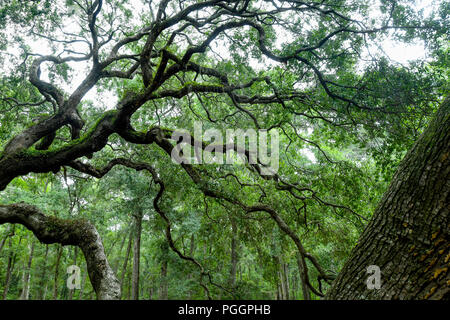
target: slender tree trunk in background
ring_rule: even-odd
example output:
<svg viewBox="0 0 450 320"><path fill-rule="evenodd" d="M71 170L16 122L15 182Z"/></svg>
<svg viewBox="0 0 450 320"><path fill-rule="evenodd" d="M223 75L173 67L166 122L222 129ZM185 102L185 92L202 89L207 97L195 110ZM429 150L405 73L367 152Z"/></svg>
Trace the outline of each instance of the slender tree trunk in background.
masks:
<svg viewBox="0 0 450 320"><path fill-rule="evenodd" d="M12 254L12 250L9 254L8 259L8 263L6 272L5 285L4 287L2 299L5 300L6 300L7 295L9 288L12 270L13 252Z"/></svg>
<svg viewBox="0 0 450 320"><path fill-rule="evenodd" d="M59 269L60 261L62 254L63 250L62 246L59 245L57 251L57 255L55 264L54 279L53 296L53 300L56 300L58 296L58 285Z"/></svg>
<svg viewBox="0 0 450 320"><path fill-rule="evenodd" d="M299 271L300 279L300 285L302 289L303 300L311 300L310 291L306 283L305 270L304 270L300 255L301 254L297 253L297 262Z"/></svg>
<svg viewBox="0 0 450 320"><path fill-rule="evenodd" d="M297 276L295 274L292 278L292 284L290 288L291 288L290 296L292 300L297 300L298 284L297 280Z"/></svg>
<svg viewBox="0 0 450 320"><path fill-rule="evenodd" d="M48 281L45 281L45 286L42 299L45 300L47 295L48 289ZM44 275L45 277L45 272Z"/></svg>
<svg viewBox="0 0 450 320"><path fill-rule="evenodd" d="M129 235L129 239L128 243L127 248L125 259L123 263L122 271L121 275L120 284L121 291L122 293L124 283L127 266L131 249L132 241L132 231Z"/></svg>
<svg viewBox="0 0 450 320"><path fill-rule="evenodd" d="M83 300L83 296L86 284L86 282L87 276L83 276L82 279L80 291L78 298L79 300Z"/></svg>
<svg viewBox="0 0 450 320"><path fill-rule="evenodd" d="M119 264L120 260L121 255L122 257L122 252L125 242L127 238L126 234L125 236L122 237L121 245L120 246L119 253L115 260L113 268L115 274L117 274Z"/></svg>
<svg viewBox="0 0 450 320"><path fill-rule="evenodd" d="M2 240L0 243L0 254L4 246L4 244L9 236L10 235L6 235Z"/></svg>
<svg viewBox="0 0 450 320"><path fill-rule="evenodd" d="M12 238L10 238L9 244L11 255L12 253L12 260L11 265L9 271L9 275L7 275L7 281L5 281L6 284L4 290L4 299L6 299L9 288L11 281L12 276L14 271L17 259L17 252L11 253L15 250L12 250ZM19 239L18 246L20 247L22 240L22 236L20 236Z"/></svg>
<svg viewBox="0 0 450 320"><path fill-rule="evenodd" d="M47 282L46 279L47 264L49 248L47 244L46 247L44 257L44 262L41 270L41 274L39 284L37 299L41 300L45 299L45 291L44 287L45 287Z"/></svg>
<svg viewBox="0 0 450 320"><path fill-rule="evenodd" d="M19 299L22 300L27 300L29 299L30 281L30 272L34 253L35 245L35 239L33 238L31 245L29 258L26 267L24 274L23 288Z"/></svg>
<svg viewBox="0 0 450 320"><path fill-rule="evenodd" d="M194 234L191 235L190 244L190 248L189 255L190 257L194 257L195 249L195 238ZM189 289L189 294L188 299L191 300L194 293L192 289L190 291ZM192 273L191 272L188 276L188 279L192 279L193 277Z"/></svg>
<svg viewBox="0 0 450 320"><path fill-rule="evenodd" d="M13 253L11 249L12 244L11 239L11 238L14 233L15 227L13 224L13 228L11 233L9 233L9 225L7 230L7 234L2 241L0 245L0 253L3 248L8 238L10 239L9 241L10 251L8 257L7 271L5 281L5 285L3 289L2 295L2 299L5 300L9 289L10 282L12 270L13 257Z"/></svg>
<svg viewBox="0 0 450 320"><path fill-rule="evenodd" d="M281 287L281 283L278 281L277 286L276 300L283 300ZM277 272L278 276L278 279L279 281L279 271Z"/></svg>
<svg viewBox="0 0 450 320"><path fill-rule="evenodd" d="M11 233L9 232L10 226L7 226L7 233L0 243L0 254L2 250L6 241L11 235L12 234L14 233L14 225L13 228L13 232Z"/></svg>
<svg viewBox="0 0 450 320"><path fill-rule="evenodd" d="M450 98L447 98L428 127L402 161L387 190L345 265L327 293L326 299L450 299L450 275L449 271L450 249L449 200L450 186ZM368 265L377 266L381 272L381 287L372 289L368 288L368 283L376 286L376 269L367 274Z"/></svg>
<svg viewBox="0 0 450 320"><path fill-rule="evenodd" d="M12 238L10 238L9 241L9 247L10 251L8 257L8 263L6 272L5 285L2 298L4 300L6 300L9 289L11 278L12 272L14 267L14 263L16 255L17 254L13 252L12 247Z"/></svg>
<svg viewBox="0 0 450 320"><path fill-rule="evenodd" d="M286 300L288 300L290 299L290 295L289 274L288 265L287 263L283 263L283 270L282 270L284 275L285 285L284 284L285 292L285 296Z"/></svg>
<svg viewBox="0 0 450 320"><path fill-rule="evenodd" d="M127 291L126 300L130 300L131 298L131 284L132 280L131 273L128 273L127 276Z"/></svg>
<svg viewBox="0 0 450 320"><path fill-rule="evenodd" d="M238 260L238 255L237 251L238 241L237 236L238 238L238 232L236 222L234 218L230 217L230 220L232 228L231 250L231 259L230 280L230 288L231 286L233 292L235 291L236 281L237 270Z"/></svg>
<svg viewBox="0 0 450 320"><path fill-rule="evenodd" d="M45 300L46 298L48 286L48 283L46 282L44 291L43 298L41 299Z"/></svg>
<svg viewBox="0 0 450 320"><path fill-rule="evenodd" d="M168 265L167 260L164 260L161 265L161 277L160 296L160 300L167 300L168 298L168 292L167 273L167 269Z"/></svg>
<svg viewBox="0 0 450 320"><path fill-rule="evenodd" d="M133 258L132 284L132 295L131 300L139 300L139 284L140 262L140 247L142 227L142 216L143 218L142 212L138 212L138 213L134 215L135 223L134 237Z"/></svg>
<svg viewBox="0 0 450 320"><path fill-rule="evenodd" d="M288 300L288 298L286 294L287 290L286 285L286 280L285 276L286 276L284 272L284 264L282 264L281 267L280 271L281 281L281 285L283 300Z"/></svg>
<svg viewBox="0 0 450 320"><path fill-rule="evenodd" d="M168 281L167 277L168 261L167 262L169 250L169 246L164 244L162 247L162 252L163 260L161 264L161 273L160 294L160 300L167 300L168 298Z"/></svg>
<svg viewBox="0 0 450 320"><path fill-rule="evenodd" d="M285 297L284 292L285 294L284 283L283 275L281 271L282 270L278 270L279 286L279 292L280 300L285 300Z"/></svg>
<svg viewBox="0 0 450 320"><path fill-rule="evenodd" d="M286 270L286 263L281 259L283 258L277 257L277 259L279 267L278 274L280 286L280 299L283 300L288 300L289 298L289 292L287 275Z"/></svg>

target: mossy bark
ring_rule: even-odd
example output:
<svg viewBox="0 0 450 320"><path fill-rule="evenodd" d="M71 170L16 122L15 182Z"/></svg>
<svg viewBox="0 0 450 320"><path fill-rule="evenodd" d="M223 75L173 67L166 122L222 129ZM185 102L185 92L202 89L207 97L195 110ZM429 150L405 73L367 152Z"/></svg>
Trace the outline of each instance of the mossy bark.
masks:
<svg viewBox="0 0 450 320"><path fill-rule="evenodd" d="M450 299L450 242L449 214L450 170L450 98L447 98L428 127L402 161L387 191L341 272L326 295L327 299ZM369 275L366 268L370 265L379 266L381 273L381 289L369 289L366 283Z"/></svg>
<svg viewBox="0 0 450 320"><path fill-rule="evenodd" d="M95 227L89 222L85 220L66 220L44 215L36 207L23 203L18 204L6 205L0 205L0 224L7 223L18 223L23 225L34 233L35 236L43 243L47 244L54 243L58 243L62 245L69 245L78 246L82 251L86 260L88 273L93 287L99 300L107 300L120 299L120 286L118 281L108 262L100 236Z"/></svg>

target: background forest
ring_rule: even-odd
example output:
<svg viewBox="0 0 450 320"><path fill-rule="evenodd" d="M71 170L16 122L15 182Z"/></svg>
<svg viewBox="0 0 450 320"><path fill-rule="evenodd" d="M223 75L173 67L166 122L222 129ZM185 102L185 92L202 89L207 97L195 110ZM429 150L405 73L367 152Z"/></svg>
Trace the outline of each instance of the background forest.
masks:
<svg viewBox="0 0 450 320"><path fill-rule="evenodd" d="M85 154L82 161L44 169L32 169L13 178L0 194L1 204L28 203L50 216L71 221L88 220L98 229L110 265L120 283L122 299L320 299L343 266L392 179L398 165L426 127L449 90L448 1L435 1L419 12L413 1L211 1L211 7L200 8L159 34L153 45L151 63L153 82L162 76L158 98L147 100L129 116L134 136L117 129L100 149ZM57 129L49 142L46 135L26 150L29 157L52 156L53 152L85 143L122 101L149 88L142 59L150 29L140 29L160 19L162 24L201 1L45 1L0 1L0 60L0 147L7 155L18 134L59 114L60 97L38 82L53 84L63 93L61 100L68 101L89 72L92 61L109 59L108 52L120 38L143 34L120 47L123 57L110 63L74 109L84 124L78 128L72 118ZM0 224L0 299L97 299L90 281L83 252L78 247L42 243L23 224ZM177 127L193 132L194 120L223 132L229 128L264 128L280 132L280 159L277 177L263 177L249 164L181 166L173 162L161 145L137 142L154 126L170 132ZM274 59L258 46L258 31L246 25L225 29L199 50L188 55L189 49L214 34L216 26L243 18L262 24L267 48L279 56L302 55L297 59ZM426 56L418 60L400 63L391 59L381 50L385 40L422 47ZM116 158L153 165L155 174L142 167L117 165L95 172L82 167L87 163L101 169ZM81 268L81 289L69 289L67 268L73 264ZM161 75L180 64L187 54L193 63L176 74ZM234 87L225 94L207 88L223 86L223 74ZM59 57L45 61L35 70L34 62L49 54ZM292 234L296 235L307 252L303 257ZM303 262L307 265L310 287L305 283ZM272 208L263 210L252 209L254 202ZM35 71L42 79L36 82L29 74ZM65 55L81 59L64 60Z"/></svg>

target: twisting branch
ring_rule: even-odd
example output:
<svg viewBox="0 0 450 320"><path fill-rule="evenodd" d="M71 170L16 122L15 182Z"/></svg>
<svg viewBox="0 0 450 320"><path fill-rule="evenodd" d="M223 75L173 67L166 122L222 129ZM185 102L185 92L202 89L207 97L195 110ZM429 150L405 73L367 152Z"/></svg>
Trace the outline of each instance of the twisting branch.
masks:
<svg viewBox="0 0 450 320"><path fill-rule="evenodd" d="M268 107L279 106L287 113L286 119L274 122L270 129L290 123L299 139L316 147L330 163L334 161L317 144L300 136L288 119L292 116L302 117L311 122L318 120L337 126L358 124L350 113L350 106L364 111L394 113L380 108L380 102L361 104L361 97L366 91L365 80L354 86L348 84L345 76L335 81L322 70L322 64L345 55L353 56L359 53L357 47L330 54L326 47L344 39L358 47L364 36L394 29L423 28L423 26L390 26L396 6L392 5L388 19L379 27L370 28L346 15L353 9L341 9L324 1L280 1L266 0L257 6L246 0L178 1L179 8L169 9L170 0L161 0L156 7L149 1L151 21L144 21L137 31L115 26L112 15L101 15L103 0L82 1L74 0L81 10L80 34L60 31L68 39L61 39L46 35L35 34L64 47L61 54L41 56L25 54L36 57L30 67L29 81L54 108L52 115L26 128L11 138L0 155L0 192L16 177L30 173L58 172L62 166L69 165L78 170L100 178L118 163L139 170L148 170L160 187L154 206L167 224L166 236L172 249L183 259L191 261L200 268L202 276L209 275L195 259L182 255L175 246L170 234L170 221L158 205L164 191L164 184L151 166L133 163L123 159L115 159L102 169L94 168L76 159L89 156L105 147L110 136L116 133L127 142L139 144L156 144L170 155L173 147L171 139L172 130L155 127L146 132L138 132L132 128L130 118L148 102L167 101L197 96L210 122L215 122L200 97L204 94L210 97L223 97L230 109L218 107L225 115L223 121L242 113L248 116L256 128L263 128L259 115L273 111ZM286 68L300 66L301 74L293 84L288 81L290 87L300 84L301 90L279 87L267 75L277 71L273 69L251 80L241 75L236 80L224 71L219 63L205 66L212 61L206 53L213 43L223 35L238 44L228 33L247 28L252 32L245 43L256 48L257 53L283 64ZM113 111L106 112L82 137L85 122L79 111L81 102L89 91L103 79L132 79L137 82L141 76L143 83L126 89ZM205 175L193 166L182 164L183 168L205 195L231 203L246 212L266 212L294 242L301 253L303 268L308 275L305 260L309 260L318 271L321 279L330 279L317 262L302 246L299 238L272 207L260 202L250 205L208 187ZM41 70L47 62L57 67L69 62L92 61L92 66L81 83L72 93L64 93L58 85L44 81L41 77ZM277 27L284 28L294 34L298 31L284 16L299 18L303 15L320 17L324 25L311 32L310 43L298 44L300 37L281 50L275 50L268 33ZM275 189L289 193L289 199L302 201L309 199L328 207L347 210L361 219L365 219L349 208L322 200L313 190L289 182L277 174L268 177L261 174L262 163L246 166L259 179L271 180ZM59 132L66 125L71 126L71 142L55 148L50 148L54 141L60 139ZM74 46L80 42L89 44L89 54L80 53ZM250 159L250 150L239 150L234 146L223 145L223 150L232 149ZM318 108L316 100L332 100L329 106ZM308 107L307 111L296 110L291 106L298 102ZM109 25L107 31L98 24L99 17L105 19ZM206 78L212 82L187 82L192 79ZM319 39L315 39L325 28L329 28ZM319 295L313 287L306 276L308 286ZM246 185L233 175L234 179L242 186ZM310 89L313 81L319 89ZM200 141L200 148L205 149L206 145ZM255 95L256 90L263 92ZM174 53L169 50L180 50Z"/></svg>
<svg viewBox="0 0 450 320"><path fill-rule="evenodd" d="M243 209L246 213L256 212L260 211L268 213L280 229L293 240L302 258L310 260L320 275L321 279L330 280L334 277L327 274L323 269L315 258L305 250L299 238L295 233L283 220L279 213L268 205L260 203L258 203L251 205L247 205L236 198L231 197L209 187L209 184L203 178L200 172L191 165L184 162L180 164L192 180L206 196L224 200ZM155 143L159 145L168 155L171 155L173 148L172 144L166 139L160 136L155 138ZM323 294L314 288L314 287L310 282L308 275L308 269L306 263L303 262L306 282L309 288L318 296L323 296Z"/></svg>
<svg viewBox="0 0 450 320"><path fill-rule="evenodd" d="M207 286L203 282L203 278L207 276L209 283L229 293L233 294L231 291L214 282L210 273L204 269L204 267L197 260L192 257L184 255L176 246L172 237L171 230L171 223L165 212L162 209L159 204L165 190L165 184L160 178L155 169L149 164L141 162L136 162L123 158L117 158L110 161L107 165L102 168L95 168L89 164L78 161L72 161L69 166L78 171L92 176L98 178L100 178L107 174L111 169L117 165L121 165L139 171L145 170L150 173L154 182L160 186L157 194L153 201L153 204L156 211L166 223L166 228L165 233L170 248L182 259L193 263L200 271L200 285L205 291L209 299L211 299L210 292Z"/></svg>
<svg viewBox="0 0 450 320"><path fill-rule="evenodd" d="M95 24L96 24L97 17L101 10L103 1L101 0L96 0L89 9L88 12L89 29L90 29L93 42L92 49L93 61L95 67L99 64L99 45L98 36Z"/></svg>
<svg viewBox="0 0 450 320"><path fill-rule="evenodd" d="M22 203L7 205L0 205L0 224L9 223L16 223L24 225L27 229L31 230L38 239L43 243L47 244L58 243L62 245L67 245L78 246L82 251L86 260L89 277L98 299L103 300L111 300L120 299L120 285L113 271L109 265L100 236L94 225L85 220L67 220L45 215L34 206Z"/></svg>

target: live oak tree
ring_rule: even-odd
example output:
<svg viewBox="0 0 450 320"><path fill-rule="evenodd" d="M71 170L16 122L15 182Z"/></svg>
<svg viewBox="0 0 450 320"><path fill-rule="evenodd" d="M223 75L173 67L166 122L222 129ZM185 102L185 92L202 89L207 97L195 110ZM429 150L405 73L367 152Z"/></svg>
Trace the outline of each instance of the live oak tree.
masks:
<svg viewBox="0 0 450 320"><path fill-rule="evenodd" d="M328 299L450 299L450 277L448 272L450 256L449 235L449 218L450 166L449 162L450 142L450 98L447 98L437 113L435 118L403 160L393 179L391 184L340 274L327 294ZM378 266L382 271L382 284L379 290L369 290L365 281L367 264Z"/></svg>
<svg viewBox="0 0 450 320"><path fill-rule="evenodd" d="M345 256L369 219L377 201L401 158L423 131L448 89L448 5L443 1L435 14L426 18L412 8L413 1L216 1L127 1L75 0L66 2L45 0L29 2L4 1L0 10L3 69L0 102L0 190L7 195L9 187L34 174L79 177L105 179L121 166L142 173L151 187L135 199L151 198L151 213L159 217L152 230L163 230L165 237L162 247L169 247L174 255L161 257L165 279L168 266L176 268L175 257L192 264L192 273L208 299L227 294L236 297L236 277L240 256L252 250L238 246L240 241L255 249L259 257L269 257L274 275L295 247L295 259L304 298L324 296L324 288L332 283L340 266L335 263L338 256ZM444 207L448 191L448 104L444 103L436 119L407 155L361 239L327 296L333 298L448 298L448 208ZM22 224L42 242L80 247L86 261L88 274L98 299L119 299L128 267L125 260L120 282L109 261L100 234L91 220L77 218L83 211L82 205L72 206L66 219L29 203L12 203L6 195L0 206L0 223ZM263 159L241 165L172 164L173 134L180 127L193 134L195 120L224 134L230 128L278 130L280 137L280 171L265 176ZM228 279L217 280L222 265L198 257L193 236L191 250L179 249L187 232L193 234L228 236L230 249ZM433 59L401 66L372 51L385 38L408 42L423 40ZM140 234L146 223L141 207L132 205L135 226L128 230L128 254L134 238L132 297L139 297ZM365 291L363 273L369 264L378 264L391 280L382 291ZM281 286L288 297L288 271L283 266ZM206 151L210 141L201 138L191 144ZM213 243L204 239L203 258L212 251ZM109 193L124 197L120 182ZM216 254L224 255L219 237ZM249 151L233 148L249 159ZM315 157L311 160L304 156L306 150Z"/></svg>

